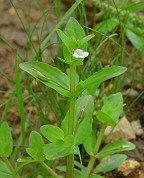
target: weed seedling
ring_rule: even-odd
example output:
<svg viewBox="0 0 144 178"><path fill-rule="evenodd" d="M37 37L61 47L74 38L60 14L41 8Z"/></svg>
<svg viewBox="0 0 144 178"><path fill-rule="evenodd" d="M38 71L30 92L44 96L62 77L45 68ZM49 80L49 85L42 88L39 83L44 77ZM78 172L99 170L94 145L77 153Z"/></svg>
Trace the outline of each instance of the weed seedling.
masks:
<svg viewBox="0 0 144 178"><path fill-rule="evenodd" d="M123 101L122 94L118 93L107 96L105 95L103 99L103 105L100 109L96 111L96 118L98 123L99 121L100 129L96 132L93 128L93 121L94 103L93 96L100 84L109 79L120 75L126 71L126 67L116 66L107 66L96 72L83 81L77 74L77 68L83 65L84 59L90 55L87 50L88 46L88 41L94 37L94 34L86 36L84 29L80 25L74 18L70 18L66 26L65 31L58 29L57 33L63 44L63 58L57 58L69 66L69 75L61 71L61 70L46 63L40 62L27 62L20 64L20 68L34 77L48 87L52 88L69 101L69 109L65 117L61 123L60 127L49 124L40 127L40 132L34 131L31 132L29 138L29 145L26 149L28 156L23 158L18 159L18 167L14 168L10 163L8 159L12 153L13 149L13 141L9 127L7 123L4 121L0 127L0 156L2 159L0 162L0 173L4 178L7 174L9 178L15 177L19 178L21 174L21 169L31 163L35 164L35 163L39 164L53 177L58 178L62 177L55 172L47 163L49 161L53 161L63 157L67 157L67 162L66 166L59 166L56 168L65 171L66 178L102 178L101 174L113 170L123 163L126 160L127 156L123 154L117 154L115 153L134 149L135 145L127 141L116 141L108 144L101 149L100 150L105 130L109 126L115 127L119 121L119 118L122 113L124 104ZM83 164L84 160L81 159L81 152L79 148L80 144L84 147L86 152L91 158L86 168ZM78 155L82 163L74 160L74 155ZM95 166L95 161L97 161L97 166ZM76 165L77 169L73 167Z"/></svg>

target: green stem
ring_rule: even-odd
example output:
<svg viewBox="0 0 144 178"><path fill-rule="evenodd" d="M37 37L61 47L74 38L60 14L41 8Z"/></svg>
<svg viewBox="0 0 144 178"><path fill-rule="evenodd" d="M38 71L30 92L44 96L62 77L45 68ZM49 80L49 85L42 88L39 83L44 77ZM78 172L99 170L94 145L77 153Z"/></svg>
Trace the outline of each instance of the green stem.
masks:
<svg viewBox="0 0 144 178"><path fill-rule="evenodd" d="M2 160L4 161L8 168L11 172L11 175L12 173L13 177L20 178L20 176L18 175L16 175L15 169L14 169L9 161L6 157L3 157Z"/></svg>
<svg viewBox="0 0 144 178"><path fill-rule="evenodd" d="M70 99L70 103L69 116L68 130L68 134L73 134L74 121L75 115L75 106L76 98L73 97L76 89L76 66L73 64L71 64L70 67L70 92L72 96Z"/></svg>
<svg viewBox="0 0 144 178"><path fill-rule="evenodd" d="M72 95L72 97L70 99L70 105L69 114L68 129L68 133L69 135L73 135L74 128L75 112L75 108L76 98L73 97L76 89L76 66L73 64L71 64L70 67L70 91ZM67 159L67 169L66 178L73 178L74 161L74 154L72 154L68 156Z"/></svg>
<svg viewBox="0 0 144 178"><path fill-rule="evenodd" d="M96 159L95 156L98 152L101 144L105 129L106 129L107 125L108 124L103 124L101 128L100 133L99 133L97 141L93 152L94 154L94 156L91 156L89 163L86 170L86 174L85 178L87 178L91 172L91 170L92 170Z"/></svg>
<svg viewBox="0 0 144 178"><path fill-rule="evenodd" d="M43 162L39 163L53 176L56 178L62 178L54 172L48 165Z"/></svg>

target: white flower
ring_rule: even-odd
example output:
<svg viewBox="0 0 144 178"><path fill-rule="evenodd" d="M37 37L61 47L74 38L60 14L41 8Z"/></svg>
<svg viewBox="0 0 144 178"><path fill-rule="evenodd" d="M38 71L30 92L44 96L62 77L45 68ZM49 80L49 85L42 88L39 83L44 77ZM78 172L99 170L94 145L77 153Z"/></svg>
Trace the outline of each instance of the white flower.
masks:
<svg viewBox="0 0 144 178"><path fill-rule="evenodd" d="M84 52L84 51L80 49L76 49L73 54L74 57L77 58L85 58L90 54L88 52Z"/></svg>

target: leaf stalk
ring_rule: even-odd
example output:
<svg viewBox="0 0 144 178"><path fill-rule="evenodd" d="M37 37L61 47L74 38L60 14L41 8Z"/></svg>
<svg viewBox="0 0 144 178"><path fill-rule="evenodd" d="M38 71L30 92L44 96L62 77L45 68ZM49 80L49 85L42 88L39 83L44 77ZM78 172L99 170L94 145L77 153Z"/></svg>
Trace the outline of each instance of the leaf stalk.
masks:
<svg viewBox="0 0 144 178"><path fill-rule="evenodd" d="M69 135L73 135L74 129L75 114L75 110L76 98L75 99L74 94L76 90L76 66L74 64L70 64L70 92L72 96L70 99L70 105L69 114L68 129L68 133ZM73 178L74 162L74 154L72 154L68 156L67 159L67 169L66 178Z"/></svg>
<svg viewBox="0 0 144 178"><path fill-rule="evenodd" d="M86 176L83 178L88 178L88 177L92 170L96 159L95 155L98 153L102 140L105 130L107 126L107 124L103 124L99 133L96 144L95 145L94 152L93 150L94 156L92 156L91 155L90 160L87 167L86 172Z"/></svg>

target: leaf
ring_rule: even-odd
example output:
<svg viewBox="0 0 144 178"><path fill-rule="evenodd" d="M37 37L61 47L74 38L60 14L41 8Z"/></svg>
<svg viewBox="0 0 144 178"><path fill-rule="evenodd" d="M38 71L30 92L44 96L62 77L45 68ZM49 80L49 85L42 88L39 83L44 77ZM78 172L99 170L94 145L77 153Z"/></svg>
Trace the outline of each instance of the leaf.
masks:
<svg viewBox="0 0 144 178"><path fill-rule="evenodd" d="M86 151L90 156L94 156L94 155L93 151L96 143L96 136L94 132L92 131L90 135L85 139L83 143L84 145L84 147Z"/></svg>
<svg viewBox="0 0 144 178"><path fill-rule="evenodd" d="M29 148L26 149L27 152L34 160L39 161L44 161L44 156L43 152L44 142L42 137L38 132L34 131L32 131L29 138Z"/></svg>
<svg viewBox="0 0 144 178"><path fill-rule="evenodd" d="M93 120L92 115L93 117L94 104L92 96L88 95L82 97L77 100L76 109L77 107L76 112L76 116L74 125L75 131L74 129L75 141L75 145L79 145L82 144L85 139L91 134L92 130L92 126Z"/></svg>
<svg viewBox="0 0 144 178"><path fill-rule="evenodd" d="M70 87L69 85L70 81L69 76L62 72L58 69L57 68L45 63L41 62L26 62L21 64L20 65L21 69L30 74L34 77L40 81L45 85L51 88L52 88L62 95L65 96L70 97L70 93L69 89Z"/></svg>
<svg viewBox="0 0 144 178"><path fill-rule="evenodd" d="M17 167L17 171L18 170L22 169L25 165L36 162L36 160L34 160L30 157L27 157L23 158L18 158L17 161L18 162L21 164Z"/></svg>
<svg viewBox="0 0 144 178"><path fill-rule="evenodd" d="M81 65L83 65L83 60L85 59L80 59L80 58L76 60L71 61L65 60L61 58L58 57L58 59L67 64L72 64L72 63L78 66Z"/></svg>
<svg viewBox="0 0 144 178"><path fill-rule="evenodd" d="M84 178L85 174L84 170L81 170L81 168L79 169L74 168L74 177L77 178ZM57 166L56 168L60 171L65 172L66 172L66 166ZM84 165L83 167L85 168ZM79 164L80 164L80 163L79 162Z"/></svg>
<svg viewBox="0 0 144 178"><path fill-rule="evenodd" d="M104 178L104 177L99 175L93 174L89 174L91 175L87 178Z"/></svg>
<svg viewBox="0 0 144 178"><path fill-rule="evenodd" d="M71 62L72 61L68 61L59 57L58 58L59 60L67 64L70 64Z"/></svg>
<svg viewBox="0 0 144 178"><path fill-rule="evenodd" d="M72 135L68 135L65 139L64 141L58 141L55 143L51 143L44 146L44 153L46 157L47 160L54 160L59 158L64 157L70 154L74 154L75 149L74 144L74 137Z"/></svg>
<svg viewBox="0 0 144 178"><path fill-rule="evenodd" d="M118 92L119 93L113 94L108 97L105 94L104 99L104 104L102 108L102 112L103 112L112 117L113 119L114 117L115 122L118 122L119 118L123 111L123 100L122 93Z"/></svg>
<svg viewBox="0 0 144 178"><path fill-rule="evenodd" d="M134 46L138 51L142 52L144 48L144 41L141 36L139 36L132 31L127 29L126 32L126 34L129 39Z"/></svg>
<svg viewBox="0 0 144 178"><path fill-rule="evenodd" d="M80 150L78 146L75 146L75 153L73 153L79 156L80 163L82 164L82 159Z"/></svg>
<svg viewBox="0 0 144 178"><path fill-rule="evenodd" d="M96 114L97 119L100 121L104 124L110 125L111 126L115 126L117 123L114 119L105 113L99 110Z"/></svg>
<svg viewBox="0 0 144 178"><path fill-rule="evenodd" d="M76 114L74 126L75 130L74 132L75 140L75 145L77 145L82 144L85 139L91 134L92 129L92 125L93 119L92 117L94 105L92 96L88 95L80 98L76 101ZM61 127L65 134L66 136L68 133L68 123L69 111L66 115L66 116L62 122Z"/></svg>
<svg viewBox="0 0 144 178"><path fill-rule="evenodd" d="M88 41L92 39L95 35L93 34L86 36L80 40L80 47L78 48L85 50L87 50L88 45Z"/></svg>
<svg viewBox="0 0 144 178"><path fill-rule="evenodd" d="M104 96L104 104L100 112L99 110L96 115L99 120L103 123L107 123L107 125L114 126L118 123L119 119L120 116L123 110L123 98L121 93L119 92L117 93L112 95L108 97L106 96Z"/></svg>
<svg viewBox="0 0 144 178"><path fill-rule="evenodd" d="M0 160L0 178L14 178L11 174L11 173L7 166L4 162Z"/></svg>
<svg viewBox="0 0 144 178"><path fill-rule="evenodd" d="M64 134L63 130L56 126L55 126L48 124L49 125L45 125L40 128L40 130L45 137L51 142L54 143L58 141L59 140L63 140L64 142Z"/></svg>
<svg viewBox="0 0 144 178"><path fill-rule="evenodd" d="M70 63L72 60L72 53L70 53L68 49L67 49L65 45L63 48L63 55L66 62Z"/></svg>
<svg viewBox="0 0 144 178"><path fill-rule="evenodd" d="M135 149L135 145L133 143L126 141L117 141L110 143L103 148L96 156L96 158L99 158L100 159L115 153L123 151L131 150Z"/></svg>
<svg viewBox="0 0 144 178"><path fill-rule="evenodd" d="M85 172L81 170L75 169L74 170L74 177L79 178L84 178L85 174Z"/></svg>
<svg viewBox="0 0 144 178"><path fill-rule="evenodd" d="M100 32L101 33L107 34L111 32L117 27L118 27L119 23L119 21L118 20L114 18L110 18L110 19L103 21L97 25L95 26L95 30Z"/></svg>
<svg viewBox="0 0 144 178"><path fill-rule="evenodd" d="M70 47L70 43L71 43L70 39L64 32L59 29L57 31L58 35L64 44L67 48L70 53L72 52L72 49Z"/></svg>
<svg viewBox="0 0 144 178"><path fill-rule="evenodd" d="M85 50L87 49L87 43L85 39L85 43L86 44L81 43L81 41L84 37L85 38L85 33L83 29L79 23L73 18L70 18L66 26L65 33L69 38L70 39L70 43L69 46L70 50L68 50L68 48L66 44L65 45L63 49L63 54L66 61L70 62L72 59L72 54L74 50L79 48ZM80 64L81 65L84 63Z"/></svg>
<svg viewBox="0 0 144 178"><path fill-rule="evenodd" d="M90 40L96 35L92 34L87 36L86 36L83 38L82 38L80 42L81 44L82 45L86 43Z"/></svg>
<svg viewBox="0 0 144 178"><path fill-rule="evenodd" d="M38 175L38 178L45 178L40 175ZM53 176L49 176L49 178L55 178Z"/></svg>
<svg viewBox="0 0 144 178"><path fill-rule="evenodd" d="M75 64L77 66L83 65L83 62L84 58L80 58L78 59L74 61L73 60L73 64Z"/></svg>
<svg viewBox="0 0 144 178"><path fill-rule="evenodd" d="M117 66L110 66L112 67L106 66L108 67L105 67L97 72L96 72L93 74L83 82L85 82L85 85L82 86L84 86L83 91L86 89L88 89L90 95L91 93L93 96L96 90L102 82L103 82L109 79L120 75L126 71L126 68L125 67ZM77 89L79 86L80 84L81 86L81 82L77 85Z"/></svg>
<svg viewBox="0 0 144 178"><path fill-rule="evenodd" d="M0 127L0 157L9 157L11 154L13 150L13 139L11 133L11 131L7 123L5 122L3 122Z"/></svg>
<svg viewBox="0 0 144 178"><path fill-rule="evenodd" d="M66 166L57 166L56 169L62 172L66 172L66 168L67 170Z"/></svg>
<svg viewBox="0 0 144 178"><path fill-rule="evenodd" d="M80 170L86 171L86 167L80 163L80 162L75 160L74 162L74 166L78 168Z"/></svg>
<svg viewBox="0 0 144 178"><path fill-rule="evenodd" d="M80 81L76 87L76 90L74 94L74 98L75 96L76 98L86 89L86 85L84 81L81 81L81 83Z"/></svg>
<svg viewBox="0 0 144 178"><path fill-rule="evenodd" d="M133 3L129 6L124 9L127 10L128 10L128 11L136 13L141 11L144 10L144 2L135 2L137 3Z"/></svg>
<svg viewBox="0 0 144 178"><path fill-rule="evenodd" d="M25 165L31 163L32 162L36 162L30 157L27 157L23 158L19 158L18 157L17 162L22 163Z"/></svg>
<svg viewBox="0 0 144 178"><path fill-rule="evenodd" d="M85 37L85 33L83 29L79 23L78 22L78 21L71 17L68 22L66 26L65 33L66 35L72 38L73 37L77 40L79 40Z"/></svg>
<svg viewBox="0 0 144 178"><path fill-rule="evenodd" d="M117 155L113 155L110 157L103 159L98 166L97 165L94 171L96 173L101 173L101 172L103 173L111 171L115 169L121 165L126 159L127 157L126 155L118 154Z"/></svg>
<svg viewBox="0 0 144 178"><path fill-rule="evenodd" d="M68 119L69 111L68 111L65 117L61 123L60 129L61 128L63 130L65 135L68 135Z"/></svg>

